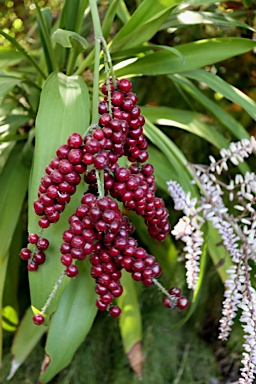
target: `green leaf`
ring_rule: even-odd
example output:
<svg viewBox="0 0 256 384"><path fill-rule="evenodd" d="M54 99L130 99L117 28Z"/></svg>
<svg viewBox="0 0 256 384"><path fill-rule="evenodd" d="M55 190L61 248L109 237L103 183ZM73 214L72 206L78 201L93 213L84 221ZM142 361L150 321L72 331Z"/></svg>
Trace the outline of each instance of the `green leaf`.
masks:
<svg viewBox="0 0 256 384"><path fill-rule="evenodd" d="M81 77L77 76L72 76L68 77L63 74L53 73L47 80L44 85L41 96L38 114L36 120L36 143L34 160L29 192L29 215L28 228L29 232L39 233L38 219L33 210L33 203L37 196L41 178L45 173L45 168L55 156L56 151L59 146L66 143L68 136L74 132L79 132L82 136L89 125L90 115L90 104L88 91L86 86ZM62 234L68 227L68 218L73 213L80 202L84 187L82 182L78 187L76 194L72 196L71 203L67 206L58 223L52 225L44 231L44 236L50 240L50 247L46 253L47 257L46 264L36 272L29 274L31 299L32 305L36 308L41 309L44 304L60 274L63 269L60 259L59 249L62 242ZM69 279L65 277L65 281L59 289L51 305L48 310L49 315L54 310L62 292Z"/></svg>
<svg viewBox="0 0 256 384"><path fill-rule="evenodd" d="M32 320L33 314L32 310L29 306L19 326L14 339L11 350L13 358L12 359L12 363L10 373L7 380L10 380L14 375L17 370L20 366L26 359L32 351L43 335L47 331L47 327L43 326L38 326L34 324Z"/></svg>
<svg viewBox="0 0 256 384"><path fill-rule="evenodd" d="M185 60L183 61L173 53L168 51L160 51L149 54L144 57L138 59L132 63L121 68L116 71L116 76L135 75L159 75L177 73L192 70L219 62L251 50L256 46L256 42L249 39L229 37L231 38L218 38L201 40L181 45L175 48L184 56Z"/></svg>
<svg viewBox="0 0 256 384"><path fill-rule="evenodd" d="M124 289L123 294L117 299L117 303L122 310L119 323L121 334L123 344L125 352L128 353L136 343L142 340L142 323L141 316L135 283L132 278L130 274L125 271L122 271L121 283Z"/></svg>
<svg viewBox="0 0 256 384"><path fill-rule="evenodd" d="M186 10L182 12L177 14L172 14L166 21L162 26L161 29L172 28L177 28L186 27L186 25L209 24L222 26L229 27L238 27L251 30L255 32L256 30L250 26L226 14L219 14L210 12L196 11Z"/></svg>
<svg viewBox="0 0 256 384"><path fill-rule="evenodd" d="M196 190L194 186L190 182L192 177L189 169L187 166L188 162L184 155L172 141L159 129L152 123L146 118L146 122L144 131L145 135L149 138L152 143L159 148L166 157L168 161L169 165L173 170L173 179L177 180L181 184L183 188L187 191L191 190L196 195Z"/></svg>
<svg viewBox="0 0 256 384"><path fill-rule="evenodd" d="M141 110L144 116L146 117L155 124L166 126L173 126L185 130L198 136L203 138L215 146L220 149L224 147L228 147L229 143L214 127L209 124L204 123L206 116L198 113L185 110L174 109L167 107L142 107Z"/></svg>
<svg viewBox="0 0 256 384"><path fill-rule="evenodd" d="M10 278L7 274L8 269L8 265L10 257L11 256L15 255L17 257L19 251L20 243L20 235L19 226L17 226L15 231L13 231L12 236L12 240L9 249L7 249L5 254L1 253L0 264L0 366L1 368L2 352L2 320L3 322L2 314L2 310L4 294L5 280L6 282L7 276ZM2 242L4 239L1 237ZM3 236L2 235L0 232L0 236Z"/></svg>
<svg viewBox="0 0 256 384"><path fill-rule="evenodd" d="M0 176L0 184L5 187L0 189L0 215L1 219L0 224L0 235L1 241L0 256L0 260L4 259L9 249L18 220L27 190L28 186L28 181L30 168L23 162L22 156L22 152L23 145L17 144L12 151Z"/></svg>
<svg viewBox="0 0 256 384"><path fill-rule="evenodd" d="M31 117L32 116L21 114L12 114L14 115L9 115L7 116L0 122L1 134L6 132L10 133L15 131L20 127L27 123Z"/></svg>
<svg viewBox="0 0 256 384"><path fill-rule="evenodd" d="M107 11L102 24L102 33L105 39L107 39L109 36L113 23L117 10L117 8L120 2L119 0L112 0L109 5L107 9Z"/></svg>
<svg viewBox="0 0 256 384"><path fill-rule="evenodd" d="M11 76L1 75L0 73L0 103L2 103L3 98L17 85L21 83L22 79Z"/></svg>
<svg viewBox="0 0 256 384"><path fill-rule="evenodd" d="M87 43L86 39L76 33L75 32L62 29L58 29L53 33L52 37L53 41L61 45L62 47L67 48L73 48L76 46L81 51L86 50L88 46L88 41Z"/></svg>
<svg viewBox="0 0 256 384"><path fill-rule="evenodd" d="M199 69L192 71L183 73L183 76L187 77L194 80L207 84L210 88L219 93L229 100L239 105L256 121L256 104L254 100L253 100L241 91L235 87L229 84L218 76L204 70Z"/></svg>
<svg viewBox="0 0 256 384"><path fill-rule="evenodd" d="M0 68L9 67L19 64L24 58L24 56L19 52L18 52L12 48L0 46Z"/></svg>
<svg viewBox="0 0 256 384"><path fill-rule="evenodd" d="M83 262L79 265L79 273L77 277L71 281L61 297L58 307L51 321L45 349L46 353L46 359L48 363L45 370L39 380L44 383L49 382L56 374L70 363L75 352L81 343L82 343L89 332L97 312L95 302L96 298L95 287L95 283L90 274L90 268L89 259Z"/></svg>
<svg viewBox="0 0 256 384"><path fill-rule="evenodd" d="M124 0L120 0L118 1L117 14L122 23L125 24L130 20L131 16L128 10Z"/></svg>
<svg viewBox="0 0 256 384"><path fill-rule="evenodd" d="M169 15L172 8L180 2L179 0L144 0L136 10L131 17L124 26L117 34L113 39L112 44L111 51L116 51L122 48L130 48L138 45L148 40L156 33L160 26Z"/></svg>
<svg viewBox="0 0 256 384"><path fill-rule="evenodd" d="M172 75L168 77L176 82L188 93L201 104L213 114L235 137L239 139L246 138L250 138L250 136L241 124L234 119L231 115L227 113L220 107L206 96L193 84L188 80L184 78L180 75Z"/></svg>

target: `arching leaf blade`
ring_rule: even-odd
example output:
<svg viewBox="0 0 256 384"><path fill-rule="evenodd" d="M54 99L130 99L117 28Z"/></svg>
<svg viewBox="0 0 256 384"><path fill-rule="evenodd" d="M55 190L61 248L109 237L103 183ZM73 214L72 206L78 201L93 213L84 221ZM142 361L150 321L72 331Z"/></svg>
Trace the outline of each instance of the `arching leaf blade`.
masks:
<svg viewBox="0 0 256 384"><path fill-rule="evenodd" d="M56 154L56 149L61 145L66 143L68 136L74 132L83 134L88 127L90 116L90 102L87 88L81 77L73 76L68 77L60 73L53 73L46 81L42 91L38 114L36 120L36 143L34 160L30 183L29 196L29 214L28 231L34 233L38 233L39 229L38 222L39 217L35 215L33 208L33 202L37 198L38 188L42 177L45 173L45 168ZM31 298L32 305L37 309L41 309L50 293L63 268L60 262L60 254L59 249L62 242L62 234L64 230L68 228L68 218L74 211L80 202L84 187L82 182L78 187L76 194L72 196L71 203L67 206L58 223L52 225L44 231L44 236L49 239L50 245L47 251L47 258L46 262L37 272L29 274ZM66 277L64 283L59 289L48 311L50 313L54 310L62 292L69 279Z"/></svg>

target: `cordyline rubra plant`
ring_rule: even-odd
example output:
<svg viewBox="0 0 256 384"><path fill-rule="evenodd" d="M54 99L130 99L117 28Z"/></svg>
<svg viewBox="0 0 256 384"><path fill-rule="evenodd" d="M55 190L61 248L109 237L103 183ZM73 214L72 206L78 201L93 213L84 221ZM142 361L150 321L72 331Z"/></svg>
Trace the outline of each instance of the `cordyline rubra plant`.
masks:
<svg viewBox="0 0 256 384"><path fill-rule="evenodd" d="M0 298L4 316L14 327L18 320L18 307L13 296L14 287L8 285L8 274L18 270L17 261L18 255L27 262L31 305L19 325L12 347L13 359L10 379L46 331L45 356L39 382L47 383L70 363L74 354L91 329L98 310L107 312L119 326L125 351L135 372L143 379L142 325L137 287L149 286L148 290L160 290L162 304L169 309L187 309L189 302L176 283L173 268L176 252L170 236L168 189L175 202L175 208L184 209L185 215L171 233L186 243L185 253L188 285L193 291L186 315L175 327L185 323L195 310L202 284L207 254L216 265L223 259L223 250L215 245L222 239L231 256L225 254L225 263L218 271L226 288L221 337L226 338L238 308L244 311L240 322L253 321L244 331L249 335L246 340L242 383L252 383L255 347L250 338L254 330L254 307L249 306L255 295L250 284L250 264L246 261L253 257L243 245L244 238L234 238L231 226L237 235L254 237L253 218L247 200L253 199L253 187L243 195L242 187L251 174L248 165L240 166L245 178L237 178L232 188L214 176L227 167L225 161L213 162L209 168L190 165L181 151L159 126L182 128L201 137L220 150L229 146L224 130L237 139L249 139L248 133L237 121L203 93L190 79L200 82L242 107L255 119L255 103L240 91L205 69L215 63L246 52L255 47L255 41L234 37L206 39L174 47L149 43L159 30L183 26L186 18L179 24L179 14L193 16L197 12L185 10L186 5L177 0L143 0L130 16L125 1L113 0L102 6L104 19L101 25L96 0L67 0L53 23L49 9L42 10L35 0L40 41L26 51L29 39L21 44L5 31L0 29L0 35L16 49L0 47L0 62L3 68L0 74L0 96L4 101L2 105L0 179L5 188L0 189L0 231L2 242L0 257ZM141 106L135 91L137 82L129 77L164 75L167 83L173 83L187 102L189 98L203 106L205 114L167 107ZM241 212L238 218L228 215L222 203L220 188L231 190L240 188L242 192L236 192ZM28 223L25 243L21 238L20 216L28 188ZM243 23L224 16L215 22L252 29ZM172 283L165 289L160 282L166 273ZM81 35L86 23L87 27L90 43ZM242 145L255 149L254 141L241 141ZM211 221L219 231L219 236L207 223ZM116 19L115 35L111 37L111 29ZM221 153L233 160L225 148ZM214 129L221 124L223 132ZM208 188L210 180L216 189Z"/></svg>

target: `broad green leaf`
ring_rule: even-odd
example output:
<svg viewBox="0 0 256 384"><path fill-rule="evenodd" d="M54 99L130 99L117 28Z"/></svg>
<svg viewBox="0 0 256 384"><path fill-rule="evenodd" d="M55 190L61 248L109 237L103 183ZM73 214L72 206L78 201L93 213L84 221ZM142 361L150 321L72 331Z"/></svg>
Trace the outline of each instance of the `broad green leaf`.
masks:
<svg viewBox="0 0 256 384"><path fill-rule="evenodd" d="M201 82L205 83L207 85L216 92L220 93L226 98L234 103L239 105L256 121L256 102L249 97L244 93L235 87L229 84L218 76L204 70L199 69L194 71L186 72L182 76Z"/></svg>
<svg viewBox="0 0 256 384"><path fill-rule="evenodd" d="M0 68L9 67L13 66L21 62L24 58L24 56L19 52L18 52L12 48L8 47L1 46L0 49Z"/></svg>
<svg viewBox="0 0 256 384"><path fill-rule="evenodd" d="M84 340L90 330L97 312L95 303L96 299L95 286L95 282L90 275L90 268L89 259L79 264L79 273L77 277L72 280L65 290L60 300L57 310L53 316L50 325L45 348L47 365L40 378L41 382L46 383L50 381L56 374L70 363L75 352L80 345Z"/></svg>
<svg viewBox="0 0 256 384"><path fill-rule="evenodd" d="M88 46L86 39L76 33L75 32L62 29L58 29L53 33L52 37L53 41L61 45L62 47L67 48L73 48L76 46L81 51L86 50Z"/></svg>
<svg viewBox="0 0 256 384"><path fill-rule="evenodd" d="M130 274L123 270L122 274L121 283L124 289L123 294L117 299L117 303L122 310L119 323L124 349L127 355L134 345L142 340L142 323L141 316L135 283L132 278Z"/></svg>
<svg viewBox="0 0 256 384"><path fill-rule="evenodd" d="M77 132L83 135L89 125L90 115L90 102L87 88L81 77L75 76L68 77L63 74L53 73L47 80L44 85L41 96L38 114L36 120L36 141L33 169L30 182L29 197L29 217L28 228L29 232L39 233L38 219L33 210L33 203L37 196L41 178L45 173L45 168L56 154L56 151L59 146L66 143L68 136L74 132ZM83 191L83 183L81 183L77 189L76 194L72 197L71 202L66 208L59 222L52 225L44 231L44 236L50 240L50 246L46 253L47 257L46 263L36 273L29 273L31 299L32 305L38 309L42 308L54 285L58 279L63 267L60 261L60 254L59 249L62 242L62 234L68 227L68 217L73 213L80 202ZM61 294L69 279L65 277L65 281L59 289L47 313L51 313L55 308Z"/></svg>
<svg viewBox="0 0 256 384"><path fill-rule="evenodd" d="M187 25L206 24L210 24L228 27L238 27L251 30L255 32L255 29L245 23L242 22L233 18L229 15L225 14L219 14L210 12L196 11L187 10L177 14L176 13L171 15L162 26L161 29L172 28L177 28L186 27Z"/></svg>
<svg viewBox="0 0 256 384"><path fill-rule="evenodd" d="M3 99L16 85L20 84L22 80L19 78L14 77L10 76L0 75L0 103L1 103Z"/></svg>
<svg viewBox="0 0 256 384"><path fill-rule="evenodd" d="M206 116L198 113L185 110L180 110L167 107L144 107L140 109L145 117L146 117L155 124L166 126L171 126L175 127L180 128L196 135L203 138L215 146L220 149L226 147L228 147L229 143L214 127L209 124L204 123Z"/></svg>
<svg viewBox="0 0 256 384"><path fill-rule="evenodd" d="M12 363L10 373L7 380L10 380L14 375L17 370L20 366L26 359L32 351L43 335L47 331L47 327L43 326L38 326L34 324L32 320L33 314L32 309L29 307L20 323L13 342L11 350L13 358L12 359Z"/></svg>
<svg viewBox="0 0 256 384"><path fill-rule="evenodd" d="M0 215L1 219L0 224L0 236L1 240L0 257L0 261L3 260L7 253L10 246L19 217L26 193L28 188L29 168L24 162L22 156L22 151L23 145L17 144L10 155L0 176L0 185L5 187L0 189Z"/></svg>
<svg viewBox="0 0 256 384"><path fill-rule="evenodd" d="M168 51L160 51L149 54L144 57L138 59L132 63L121 68L116 71L116 76L135 75L161 75L187 71L192 70L219 62L251 50L256 46L256 42L248 39L231 37L229 38L218 38L201 40L181 45L175 48L184 56L185 60L183 61L176 55Z"/></svg>
<svg viewBox="0 0 256 384"><path fill-rule="evenodd" d="M176 82L188 93L201 104L213 114L234 136L239 139L246 138L250 138L250 136L241 124L237 121L231 115L227 113L216 103L211 100L206 96L191 82L185 78L180 75L172 75L168 77Z"/></svg>
<svg viewBox="0 0 256 384"><path fill-rule="evenodd" d="M112 46L111 51L116 51L122 48L130 48L148 40L156 33L160 26L169 15L172 8L180 2L179 0L144 0L136 10L131 17L123 27L117 34L114 38L112 42Z"/></svg>

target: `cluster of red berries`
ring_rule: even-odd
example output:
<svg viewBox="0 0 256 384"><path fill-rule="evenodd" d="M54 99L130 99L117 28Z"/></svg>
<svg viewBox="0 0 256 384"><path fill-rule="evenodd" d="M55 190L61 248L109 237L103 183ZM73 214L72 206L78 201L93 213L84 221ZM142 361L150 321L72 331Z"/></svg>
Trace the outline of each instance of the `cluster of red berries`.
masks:
<svg viewBox="0 0 256 384"><path fill-rule="evenodd" d="M75 277L78 272L77 267L73 264L73 260L83 260L86 256L90 254L91 270L91 275L97 282L95 290L100 297L96 303L99 310L108 310L112 316L117 317L121 311L117 306L110 306L115 298L119 297L123 291L120 281L122 268L131 273L134 281L141 281L145 285L153 285L152 278L157 278L161 273L160 265L156 262L154 257L150 255L142 248L137 246L136 240L128 235L134 232L134 228L133 224L129 222L128 218L121 213L116 202L110 197L105 197L98 199L96 195L86 192L81 200L81 204L77 209L75 214L69 218L70 228L63 233L63 243L60 250L62 254L61 260L62 264L66 266L66 275L70 277Z"/></svg>
<svg viewBox="0 0 256 384"><path fill-rule="evenodd" d="M163 301L163 305L167 308L175 309L177 307L182 310L187 308L189 304L187 297L181 295L181 291L180 288L176 287L171 287L168 292L169 295L164 298Z"/></svg>
<svg viewBox="0 0 256 384"><path fill-rule="evenodd" d="M135 281L140 281L145 285L153 285L154 279L160 276L161 268L154 258L138 245L135 239L129 236L135 228L121 212L113 198L123 203L126 209L135 211L139 215L143 217L152 238L163 241L170 230L167 210L162 199L155 197L154 167L150 164L143 164L148 159L147 142L143 132L144 119L137 104L138 98L132 91L132 85L128 79L116 80L116 88L111 80L103 85L102 90L105 99L99 103L98 110L100 115L98 128L92 130L84 139L77 133L72 134L65 145L60 146L56 152L56 156L46 168L39 187L38 197L34 204L35 213L41 217L38 222L42 230L57 222L81 180L82 174L89 187L76 211L69 219L69 228L63 234L63 242L60 248L61 262L65 267L65 274L71 278L77 276L78 270L75 264L76 260L83 260L90 254L91 275L96 281L95 291L99 296L96 302L97 309L108 310L113 317L118 317L122 311L112 301L124 292L120 281L122 268L129 272ZM27 241L34 246L34 251L24 247L20 253L21 258L28 261L28 271L36 271L45 260L45 251L49 245L48 240L35 234L30 234ZM98 183L99 171L103 171L105 197L99 198ZM118 166L118 159L125 155L132 164L127 168ZM44 320L43 314L36 314L33 319L36 324L42 324Z"/></svg>

